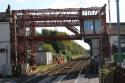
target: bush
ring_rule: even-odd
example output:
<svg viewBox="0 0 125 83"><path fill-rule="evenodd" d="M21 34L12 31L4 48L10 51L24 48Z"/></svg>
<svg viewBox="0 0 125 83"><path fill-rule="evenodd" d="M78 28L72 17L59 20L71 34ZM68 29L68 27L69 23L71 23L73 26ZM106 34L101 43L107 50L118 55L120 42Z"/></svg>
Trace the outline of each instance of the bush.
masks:
<svg viewBox="0 0 125 83"><path fill-rule="evenodd" d="M43 51L48 52L54 52L54 49L51 44L46 44L45 42L42 46Z"/></svg>

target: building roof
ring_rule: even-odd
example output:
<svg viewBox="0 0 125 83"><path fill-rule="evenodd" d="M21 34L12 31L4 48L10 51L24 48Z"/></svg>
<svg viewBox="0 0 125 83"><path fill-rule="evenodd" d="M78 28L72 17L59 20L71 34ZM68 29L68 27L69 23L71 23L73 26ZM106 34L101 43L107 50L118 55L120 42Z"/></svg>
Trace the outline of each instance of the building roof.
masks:
<svg viewBox="0 0 125 83"><path fill-rule="evenodd" d="M117 23L111 23L111 33L113 34L117 34ZM120 32L121 34L125 34L125 22L121 22L120 25ZM109 23L107 23L107 27L109 27Z"/></svg>
<svg viewBox="0 0 125 83"><path fill-rule="evenodd" d="M7 20L6 13L7 12L0 12L0 22L8 22L9 20L8 18Z"/></svg>
<svg viewBox="0 0 125 83"><path fill-rule="evenodd" d="M120 25L124 25L125 27L125 22L120 22ZM116 25L117 27L117 23L111 23L111 25ZM106 24L109 25L109 23Z"/></svg>

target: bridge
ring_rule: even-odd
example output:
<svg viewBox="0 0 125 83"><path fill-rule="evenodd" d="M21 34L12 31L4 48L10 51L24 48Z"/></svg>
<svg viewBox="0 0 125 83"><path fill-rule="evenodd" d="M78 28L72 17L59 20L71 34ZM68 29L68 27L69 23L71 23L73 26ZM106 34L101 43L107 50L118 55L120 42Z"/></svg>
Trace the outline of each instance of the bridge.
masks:
<svg viewBox="0 0 125 83"><path fill-rule="evenodd" d="M16 10L12 10L12 13L10 10L10 6L8 6L8 8L6 11L6 16L9 17L3 20L8 20L10 25L10 31L11 51L11 64L13 65L12 69L14 74L19 73L21 73L22 69L21 70L21 65L26 63L26 57L29 56L31 57L32 62L31 66L33 66L35 65L36 47L35 43L38 42L47 40L50 41L72 40L80 40L84 39L87 43L91 43L90 46L93 51L94 52L91 51L93 55L100 55L100 54L106 58L108 58L110 55L109 49L110 47L109 37L112 35L117 35L115 34L111 34L109 29L106 25L106 5L105 5L101 7L97 7L79 8L75 8L55 9L34 9ZM73 35L56 35L44 36L40 36L36 34L35 29L37 27L41 28L44 27L50 28L55 27L59 27L60 30L62 26L74 33ZM27 55L27 51L28 53L30 50L30 55ZM102 49L102 53L101 54L100 48ZM98 44L94 44L97 42L98 42ZM77 29L76 26L79 26Z"/></svg>

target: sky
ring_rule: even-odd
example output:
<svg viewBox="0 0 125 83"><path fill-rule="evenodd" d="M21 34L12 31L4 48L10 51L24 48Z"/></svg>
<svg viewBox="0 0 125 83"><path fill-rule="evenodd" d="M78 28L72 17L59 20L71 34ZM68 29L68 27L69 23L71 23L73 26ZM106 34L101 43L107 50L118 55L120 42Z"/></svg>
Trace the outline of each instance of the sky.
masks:
<svg viewBox="0 0 125 83"><path fill-rule="evenodd" d="M36 9L51 8L81 8L81 7L83 8L95 6L99 6L99 7L103 6L103 5L108 3L108 0L0 0L0 12L5 12L8 4L10 4L12 10L25 9ZM111 14L111 22L117 22L116 15L117 15L116 12L116 0L110 0L111 10L110 8ZM120 4L119 2L120 6L120 22L125 22L125 8L122 6L125 4L125 0L119 0ZM84 44L83 41L76 41L79 42L83 47L84 45L84 47L89 49L89 44L88 46L85 42ZM107 12L106 10L107 14L107 23L108 21L108 4L107 7ZM67 30L66 32L68 32Z"/></svg>

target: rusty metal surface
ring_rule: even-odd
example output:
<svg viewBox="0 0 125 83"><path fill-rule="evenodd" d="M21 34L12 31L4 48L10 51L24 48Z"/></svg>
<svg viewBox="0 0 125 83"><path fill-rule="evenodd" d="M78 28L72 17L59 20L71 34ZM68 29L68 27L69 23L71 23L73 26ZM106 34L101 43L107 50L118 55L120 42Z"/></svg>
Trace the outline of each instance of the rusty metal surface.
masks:
<svg viewBox="0 0 125 83"><path fill-rule="evenodd" d="M100 19L101 17L102 26L104 26L103 32L107 30L106 25L106 18L105 7L106 5L102 6L104 7L98 7L80 8L74 8L56 9L35 9L17 10L12 10L11 19L12 17L11 27L10 25L11 31L11 61L13 65L13 70L17 68L16 67L26 63L27 51L30 50L31 52L29 56L30 56L33 63L31 64L34 65L35 65L35 61L34 61L36 50L35 43L36 41L53 40L73 40L77 39L82 40L82 37L87 37L87 36L90 37L95 37L90 34L85 34L84 33L84 28L83 26L84 20L93 19ZM61 26L66 27L66 28L76 34L74 35L66 35L48 36L37 36L35 32L35 28L38 27L55 27L57 26ZM27 31L26 28L29 28L29 35L27 35ZM80 26L78 30L74 27L76 26ZM99 37L98 35L97 37ZM17 56L18 54L18 58ZM79 30L81 31L78 31ZM95 35L96 37L96 34Z"/></svg>

